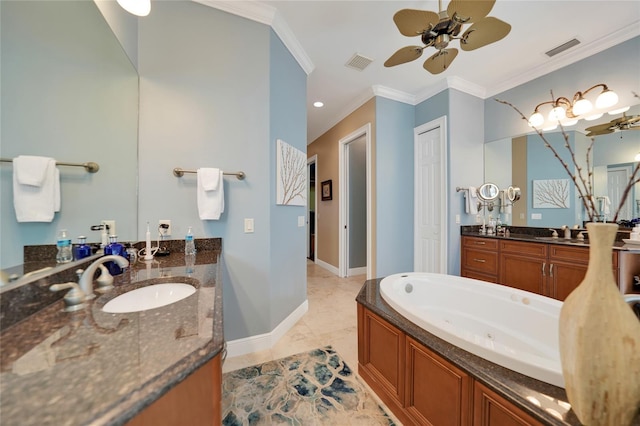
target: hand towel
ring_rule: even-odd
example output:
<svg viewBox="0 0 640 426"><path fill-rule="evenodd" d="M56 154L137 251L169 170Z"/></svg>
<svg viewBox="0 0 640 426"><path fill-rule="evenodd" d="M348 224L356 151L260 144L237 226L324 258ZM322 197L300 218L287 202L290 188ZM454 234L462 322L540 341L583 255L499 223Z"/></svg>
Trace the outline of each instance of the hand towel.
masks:
<svg viewBox="0 0 640 426"><path fill-rule="evenodd" d="M27 155L13 162L13 176L14 208L18 222L51 222L54 217L54 213L60 209L60 196L59 173L55 165L55 159L49 158L44 162L38 157L32 161ZM30 183L37 183L43 162L46 166L41 183L37 186ZM20 182L30 182L24 185Z"/></svg>
<svg viewBox="0 0 640 426"><path fill-rule="evenodd" d="M52 159L48 157L32 156L19 156L13 159L13 167L14 175L19 184L39 187L43 185L49 164Z"/></svg>
<svg viewBox="0 0 640 426"><path fill-rule="evenodd" d="M470 186L465 194L466 198L466 204L465 211L469 214L474 215L478 213L478 202L477 191L476 187Z"/></svg>
<svg viewBox="0 0 640 426"><path fill-rule="evenodd" d="M218 183L216 190L207 190L204 188L209 188L213 186L209 180L211 173L211 169L198 168L197 171L197 201L199 216L201 220L218 220L224 211L224 191L223 172L218 169L217 176Z"/></svg>
<svg viewBox="0 0 640 426"><path fill-rule="evenodd" d="M604 196L603 199L603 210L602 214L607 215L611 214L610 213L610 208L611 202L608 196Z"/></svg>
<svg viewBox="0 0 640 426"><path fill-rule="evenodd" d="M199 168L198 171L200 174L202 181L203 190L208 191L217 190L220 181L222 177L219 168Z"/></svg>

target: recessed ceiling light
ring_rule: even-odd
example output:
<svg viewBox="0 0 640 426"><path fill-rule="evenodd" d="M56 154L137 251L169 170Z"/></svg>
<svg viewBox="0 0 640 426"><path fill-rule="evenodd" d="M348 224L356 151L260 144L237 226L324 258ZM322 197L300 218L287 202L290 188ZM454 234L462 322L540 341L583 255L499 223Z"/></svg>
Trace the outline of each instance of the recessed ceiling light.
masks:
<svg viewBox="0 0 640 426"><path fill-rule="evenodd" d="M320 101L317 101L313 103L313 106L317 108L323 107L324 105L324 103Z"/></svg>

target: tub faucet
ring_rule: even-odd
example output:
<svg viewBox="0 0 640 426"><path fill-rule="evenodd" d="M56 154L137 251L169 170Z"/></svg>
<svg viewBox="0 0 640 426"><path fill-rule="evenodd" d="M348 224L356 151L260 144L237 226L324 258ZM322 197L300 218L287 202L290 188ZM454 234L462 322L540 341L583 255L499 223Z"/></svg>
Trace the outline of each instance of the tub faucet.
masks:
<svg viewBox="0 0 640 426"><path fill-rule="evenodd" d="M95 297L93 290L93 281L96 270L99 269L100 265L109 261L113 261L122 268L129 266L129 261L125 258L118 255L107 255L97 259L86 268L86 270L82 271L80 276L79 283L80 289L86 294L86 301Z"/></svg>
<svg viewBox="0 0 640 426"><path fill-rule="evenodd" d="M571 231L569 227L570 226L564 225L560 228L563 230L564 230L564 239L571 239Z"/></svg>

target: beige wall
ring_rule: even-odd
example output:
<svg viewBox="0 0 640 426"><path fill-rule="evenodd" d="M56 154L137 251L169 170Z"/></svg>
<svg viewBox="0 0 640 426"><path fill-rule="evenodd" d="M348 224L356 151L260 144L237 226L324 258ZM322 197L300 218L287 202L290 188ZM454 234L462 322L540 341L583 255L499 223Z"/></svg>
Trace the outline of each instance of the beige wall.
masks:
<svg viewBox="0 0 640 426"><path fill-rule="evenodd" d="M307 152L308 158L317 155L316 169L317 173L316 187L320 188L322 181L332 180L333 198L329 201L322 201L319 195L316 211L317 223L316 237L317 243L316 258L337 268L339 264L339 186L339 140L365 125L371 122L371 142L372 146L371 153L372 166L371 177L375 176L375 98L372 98L324 134L308 145ZM375 207L372 216L372 252L375 253ZM375 178L372 179L372 195L375 193ZM373 276L375 276L375 258L372 267ZM375 206L375 195L371 203Z"/></svg>
<svg viewBox="0 0 640 426"><path fill-rule="evenodd" d="M527 201L528 197L527 186L527 136L512 138L512 174L513 185L521 188L521 196L520 201L514 204L512 210L512 224L515 226L527 226ZM520 219L521 214L524 214L524 219Z"/></svg>

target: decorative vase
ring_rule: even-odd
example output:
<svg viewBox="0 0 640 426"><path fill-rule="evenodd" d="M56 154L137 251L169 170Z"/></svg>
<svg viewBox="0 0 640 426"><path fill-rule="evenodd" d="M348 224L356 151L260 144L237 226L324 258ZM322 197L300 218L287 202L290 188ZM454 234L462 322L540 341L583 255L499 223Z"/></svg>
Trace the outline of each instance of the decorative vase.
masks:
<svg viewBox="0 0 640 426"><path fill-rule="evenodd" d="M589 262L586 274L582 282L565 300L560 312L559 341L562 368L567 396L574 412L583 424L591 426L608 425L629 426L640 405L640 323L621 295L615 281L612 268L612 249L618 228L617 224L589 223L587 227L589 243Z"/></svg>

